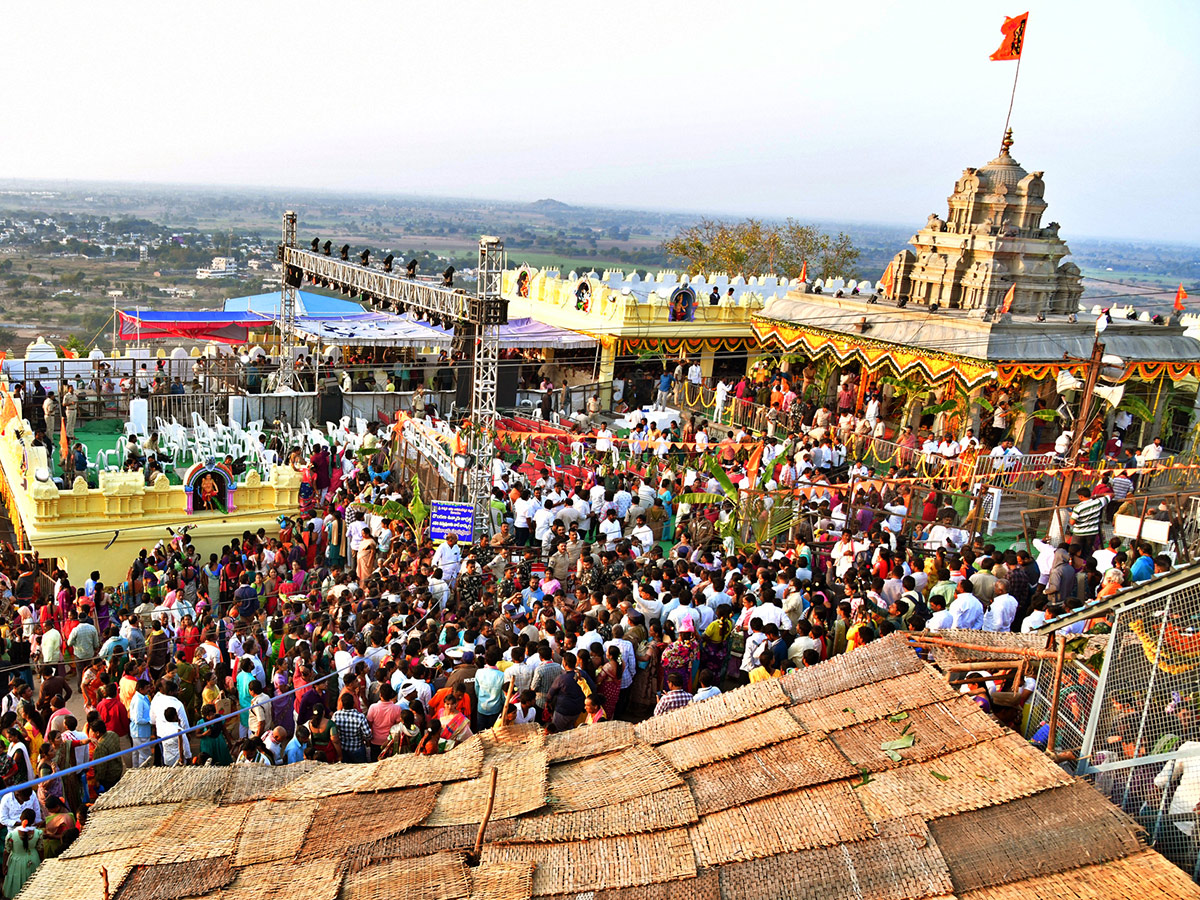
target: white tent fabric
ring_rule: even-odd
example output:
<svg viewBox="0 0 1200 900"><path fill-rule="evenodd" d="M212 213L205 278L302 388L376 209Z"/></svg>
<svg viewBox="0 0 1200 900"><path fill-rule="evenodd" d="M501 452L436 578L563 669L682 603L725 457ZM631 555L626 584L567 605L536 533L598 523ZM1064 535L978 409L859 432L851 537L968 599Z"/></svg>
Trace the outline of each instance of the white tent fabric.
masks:
<svg viewBox="0 0 1200 900"><path fill-rule="evenodd" d="M368 313L361 316L339 318L297 317L297 332L306 339L334 346L380 346L420 348L431 347L448 349L451 345L450 333L409 319L405 317L373 313Z"/></svg>

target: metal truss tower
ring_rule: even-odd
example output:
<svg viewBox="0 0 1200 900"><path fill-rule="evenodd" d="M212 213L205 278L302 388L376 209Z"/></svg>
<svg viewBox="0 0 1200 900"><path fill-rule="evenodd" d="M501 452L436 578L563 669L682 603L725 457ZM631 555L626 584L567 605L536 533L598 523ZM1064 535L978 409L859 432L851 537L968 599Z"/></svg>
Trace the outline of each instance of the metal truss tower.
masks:
<svg viewBox="0 0 1200 900"><path fill-rule="evenodd" d="M283 267L283 342L288 360L295 345L295 314L296 290L306 281L358 298L376 309L413 314L453 328L462 341L470 364L471 400L468 452L475 458L464 474L469 500L473 505L477 536L484 536L489 521L496 418L496 393L499 345L499 326L507 323L507 303L501 295L501 280L504 267L504 244L498 237L484 236L480 238L477 289L474 297L459 289L436 285L369 265L363 265L296 246L296 213L288 211L284 217L284 239L276 254ZM294 386L294 367L286 366L288 387Z"/></svg>
<svg viewBox="0 0 1200 900"><path fill-rule="evenodd" d="M486 534L489 523L497 413L496 407L499 343L499 323L508 317L497 314L506 304L502 298L501 281L504 268L504 244L498 237L482 236L480 240L477 276L477 300L478 308L472 354L472 398L471 417L473 437L471 452L476 462L467 472L467 486L474 508L476 535Z"/></svg>
<svg viewBox="0 0 1200 900"><path fill-rule="evenodd" d="M300 278L289 278L289 272L285 269L282 280L279 330L280 334L280 365L277 377L277 390L296 390L296 373L293 357L296 344L296 316L297 294ZM297 214L290 210L284 213L283 222L283 238L282 247L287 248L296 248L296 238Z"/></svg>

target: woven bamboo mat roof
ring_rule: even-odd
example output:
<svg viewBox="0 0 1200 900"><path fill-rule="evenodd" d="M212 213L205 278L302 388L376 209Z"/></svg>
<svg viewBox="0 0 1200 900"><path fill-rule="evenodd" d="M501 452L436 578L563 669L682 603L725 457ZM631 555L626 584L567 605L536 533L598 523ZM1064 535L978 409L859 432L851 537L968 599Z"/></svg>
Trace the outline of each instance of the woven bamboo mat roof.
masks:
<svg viewBox="0 0 1200 900"><path fill-rule="evenodd" d="M529 751L524 754L508 758L495 767L498 772L496 792L492 813L493 819L506 819L541 808L545 803L548 765L544 751ZM485 814L490 791L490 770L477 778L444 785L430 814L423 823L432 826L441 826L479 823Z"/></svg>
<svg viewBox="0 0 1200 900"><path fill-rule="evenodd" d="M910 762L935 759L949 752L1001 737L1005 731L995 720L982 711L972 698L961 695L953 700L936 703L833 732L828 736L847 759L873 772L896 767ZM894 751L901 759L893 759L880 745L912 735L914 742L910 748Z"/></svg>
<svg viewBox="0 0 1200 900"><path fill-rule="evenodd" d="M1161 856L1143 849L1134 822L949 688L938 671L918 659L901 636L892 636L795 675L739 689L638 724L612 722L551 736L531 727L484 732L444 755L395 757L376 764L133 770L98 803L78 840L62 858L46 861L28 882L20 900L106 900L98 872L108 866L111 900L383 900L429 897L451 900L578 900L746 900L793 897L808 900L1033 900L1200 899L1200 890ZM498 774L495 802L479 861L466 862L488 802L493 767ZM893 759L880 745L906 735L915 739Z"/></svg>
<svg viewBox="0 0 1200 900"><path fill-rule="evenodd" d="M959 900L1108 900L1112 898L1135 898L1139 900L1184 900L1200 896L1200 889L1184 871L1168 862L1157 851L1145 850L1122 859L1056 874L1032 878L1002 886L961 893Z"/></svg>
<svg viewBox="0 0 1200 900"><path fill-rule="evenodd" d="M171 900L183 896L203 896L224 887L232 881L236 873L227 857L215 857L207 859L138 867L126 880L120 891L116 896L116 900Z"/></svg>
<svg viewBox="0 0 1200 900"><path fill-rule="evenodd" d="M465 854L460 852L440 852L435 854L415 859L398 859L386 860L347 876L341 890L341 900L461 900L471 895L471 877L465 862Z"/></svg>
<svg viewBox="0 0 1200 900"><path fill-rule="evenodd" d="M549 735L546 740L545 748L550 763L564 762L585 757L595 756L609 751L622 749L631 745L637 741L634 724L618 720L607 720L596 724L560 733Z"/></svg>
<svg viewBox="0 0 1200 900"><path fill-rule="evenodd" d="M840 693L900 675L921 671L926 665L919 660L902 635L897 634L875 642L871 653L852 652L839 655L821 666L798 669L783 678L780 683L793 703L801 703Z"/></svg>
<svg viewBox="0 0 1200 900"><path fill-rule="evenodd" d="M805 729L786 709L774 708L750 717L658 745L655 749L678 771L685 772L716 761L738 756L745 752L805 734Z"/></svg>
<svg viewBox="0 0 1200 900"><path fill-rule="evenodd" d="M565 841L660 831L693 824L699 820L693 795L686 785L671 788L600 807L570 812L558 812L515 819L510 840L522 842Z"/></svg>
<svg viewBox="0 0 1200 900"><path fill-rule="evenodd" d="M1081 781L1004 804L934 821L929 825L945 856L957 893L1005 884L1025 875L1046 875L1123 857L1142 850L1138 827L1090 786ZM989 839L996 834L1006 835L1004 842Z"/></svg>
<svg viewBox="0 0 1200 900"><path fill-rule="evenodd" d="M811 731L824 730L829 731L888 716L898 712L940 701L953 699L957 693L940 677L930 677L929 671L918 671L883 680L877 683L797 704L788 710Z"/></svg>
<svg viewBox="0 0 1200 900"><path fill-rule="evenodd" d="M550 806L559 811L578 811L622 802L684 783L682 778L655 749L644 744L637 744L624 749L596 757L550 766L548 783Z"/></svg>
<svg viewBox="0 0 1200 900"><path fill-rule="evenodd" d="M516 861L507 863L496 863L488 867L478 867L471 872L471 900L531 900L533 887L533 863L525 861Z"/></svg>
<svg viewBox="0 0 1200 900"><path fill-rule="evenodd" d="M535 864L533 887L534 895L574 893L613 887L629 887L696 876L697 867L691 852L686 829L673 829L653 834L604 838L575 843L545 843L493 844L484 848L482 864L486 866L495 862L529 861Z"/></svg>
<svg viewBox="0 0 1200 900"><path fill-rule="evenodd" d="M859 841L723 866L718 870L722 895L750 900L807 900L811 898L855 898L859 900L890 900L894 898L952 898L953 890L946 864L922 820L903 820L904 828L893 828Z"/></svg>
<svg viewBox="0 0 1200 900"><path fill-rule="evenodd" d="M726 724L787 703L788 699L780 686L781 681L772 679L743 687L701 702L694 703L661 716L651 718L637 725L634 732L640 740L650 744L659 744L714 727Z"/></svg>
<svg viewBox="0 0 1200 900"><path fill-rule="evenodd" d="M736 758L715 763L692 770L684 775L700 814L704 815L754 800L808 786L853 777L858 771L824 735L809 734L750 752Z"/></svg>
<svg viewBox="0 0 1200 900"><path fill-rule="evenodd" d="M216 801L225 790L232 774L229 767L203 766L199 767L175 768L156 767L127 770L115 786L101 795L93 806L93 811L122 807L196 800Z"/></svg>

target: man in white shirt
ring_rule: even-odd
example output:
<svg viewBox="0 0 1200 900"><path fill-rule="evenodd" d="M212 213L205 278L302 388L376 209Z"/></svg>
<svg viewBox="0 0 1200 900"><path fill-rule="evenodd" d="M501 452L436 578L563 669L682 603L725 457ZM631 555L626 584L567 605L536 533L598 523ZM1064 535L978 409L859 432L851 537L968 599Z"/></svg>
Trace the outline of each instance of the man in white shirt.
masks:
<svg viewBox="0 0 1200 900"><path fill-rule="evenodd" d="M851 535L847 531L834 545L830 553L835 575L839 580L844 577L847 571L853 567L855 554L867 547L863 543L853 540Z"/></svg>
<svg viewBox="0 0 1200 900"><path fill-rule="evenodd" d="M1114 537L1109 540L1108 544L1105 548L1095 551L1091 556L1096 560L1098 571L1104 573L1113 566L1113 562L1121 544L1121 538Z"/></svg>
<svg viewBox="0 0 1200 900"><path fill-rule="evenodd" d="M639 540L643 549L648 551L654 544L653 532L646 523L646 517L643 515L638 515L636 519L636 524L630 535L631 538Z"/></svg>
<svg viewBox="0 0 1200 900"><path fill-rule="evenodd" d="M695 449L698 454L704 454L709 444L709 438L706 429L706 423L702 422L694 437Z"/></svg>
<svg viewBox="0 0 1200 900"><path fill-rule="evenodd" d="M719 423L722 417L722 413L730 388L723 380L719 380L714 390L715 395L714 410L713 416L714 420Z"/></svg>
<svg viewBox="0 0 1200 900"><path fill-rule="evenodd" d="M185 731L189 726L189 720L185 709L181 701L167 690L171 690L170 683L164 679L159 690L150 702L150 711L151 721L157 733L161 735L163 727L168 727L164 713L169 708L175 709L178 716L178 726Z"/></svg>
<svg viewBox="0 0 1200 900"><path fill-rule="evenodd" d="M688 370L687 375L688 381L695 386L699 386L702 378L701 368L698 362L692 362Z"/></svg>
<svg viewBox="0 0 1200 900"><path fill-rule="evenodd" d="M948 608L953 618L953 624L955 628L980 629L983 623L984 610L982 604L972 591L972 585L970 579L963 578L957 585L957 595Z"/></svg>
<svg viewBox="0 0 1200 900"><path fill-rule="evenodd" d="M458 546L457 534L451 533L446 536L446 541L437 547L431 560L431 566L435 568L442 568L443 577L449 585L453 586L457 578L462 561L461 550Z"/></svg>
<svg viewBox="0 0 1200 900"><path fill-rule="evenodd" d="M953 627L953 616L946 607L945 599L939 594L934 594L929 599L929 604L932 614L926 626L927 630L943 630Z"/></svg>
<svg viewBox="0 0 1200 900"><path fill-rule="evenodd" d="M948 460L956 458L959 455L960 449L958 442L952 439L949 434L944 434L942 439L938 445L937 451L939 455Z"/></svg>
<svg viewBox="0 0 1200 900"><path fill-rule="evenodd" d="M1155 437L1153 441L1142 449L1142 457L1145 462L1151 462L1158 461L1163 456L1163 447L1161 438Z"/></svg>
<svg viewBox="0 0 1200 900"><path fill-rule="evenodd" d="M1009 632L1016 614L1018 606L1017 599L1007 592L1007 583L1001 579L996 581L994 586L995 594L984 615L983 624L983 630L997 632Z"/></svg>
<svg viewBox="0 0 1200 900"><path fill-rule="evenodd" d="M609 509L605 518L599 525L599 531L606 541L606 549L613 550L616 548L616 543L622 536L622 529L620 521L616 518L616 509Z"/></svg>
<svg viewBox="0 0 1200 900"><path fill-rule="evenodd" d="M595 448L599 455L611 451L613 435L607 424L602 424L596 436Z"/></svg>

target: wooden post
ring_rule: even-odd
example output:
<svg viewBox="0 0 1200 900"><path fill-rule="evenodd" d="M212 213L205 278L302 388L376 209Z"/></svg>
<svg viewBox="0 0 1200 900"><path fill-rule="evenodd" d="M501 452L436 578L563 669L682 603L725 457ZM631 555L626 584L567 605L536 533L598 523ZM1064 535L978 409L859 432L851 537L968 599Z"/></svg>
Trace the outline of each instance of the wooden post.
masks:
<svg viewBox="0 0 1200 900"><path fill-rule="evenodd" d="M100 873L103 884L104 900L110 900L110 888L107 868L102 866L100 869Z"/></svg>
<svg viewBox="0 0 1200 900"><path fill-rule="evenodd" d="M493 811L498 779L498 768L493 766L491 770L489 796L485 812L477 833L472 856L473 860L478 860L480 856L486 828L488 824Z"/></svg>
<svg viewBox="0 0 1200 900"><path fill-rule="evenodd" d="M1055 751L1057 732L1059 708L1059 701L1066 651L1066 637L1061 635L1058 638L1058 647L1055 656L1055 667L1052 685L1052 694L1049 715L1047 743L1047 753L1053 755Z"/></svg>

